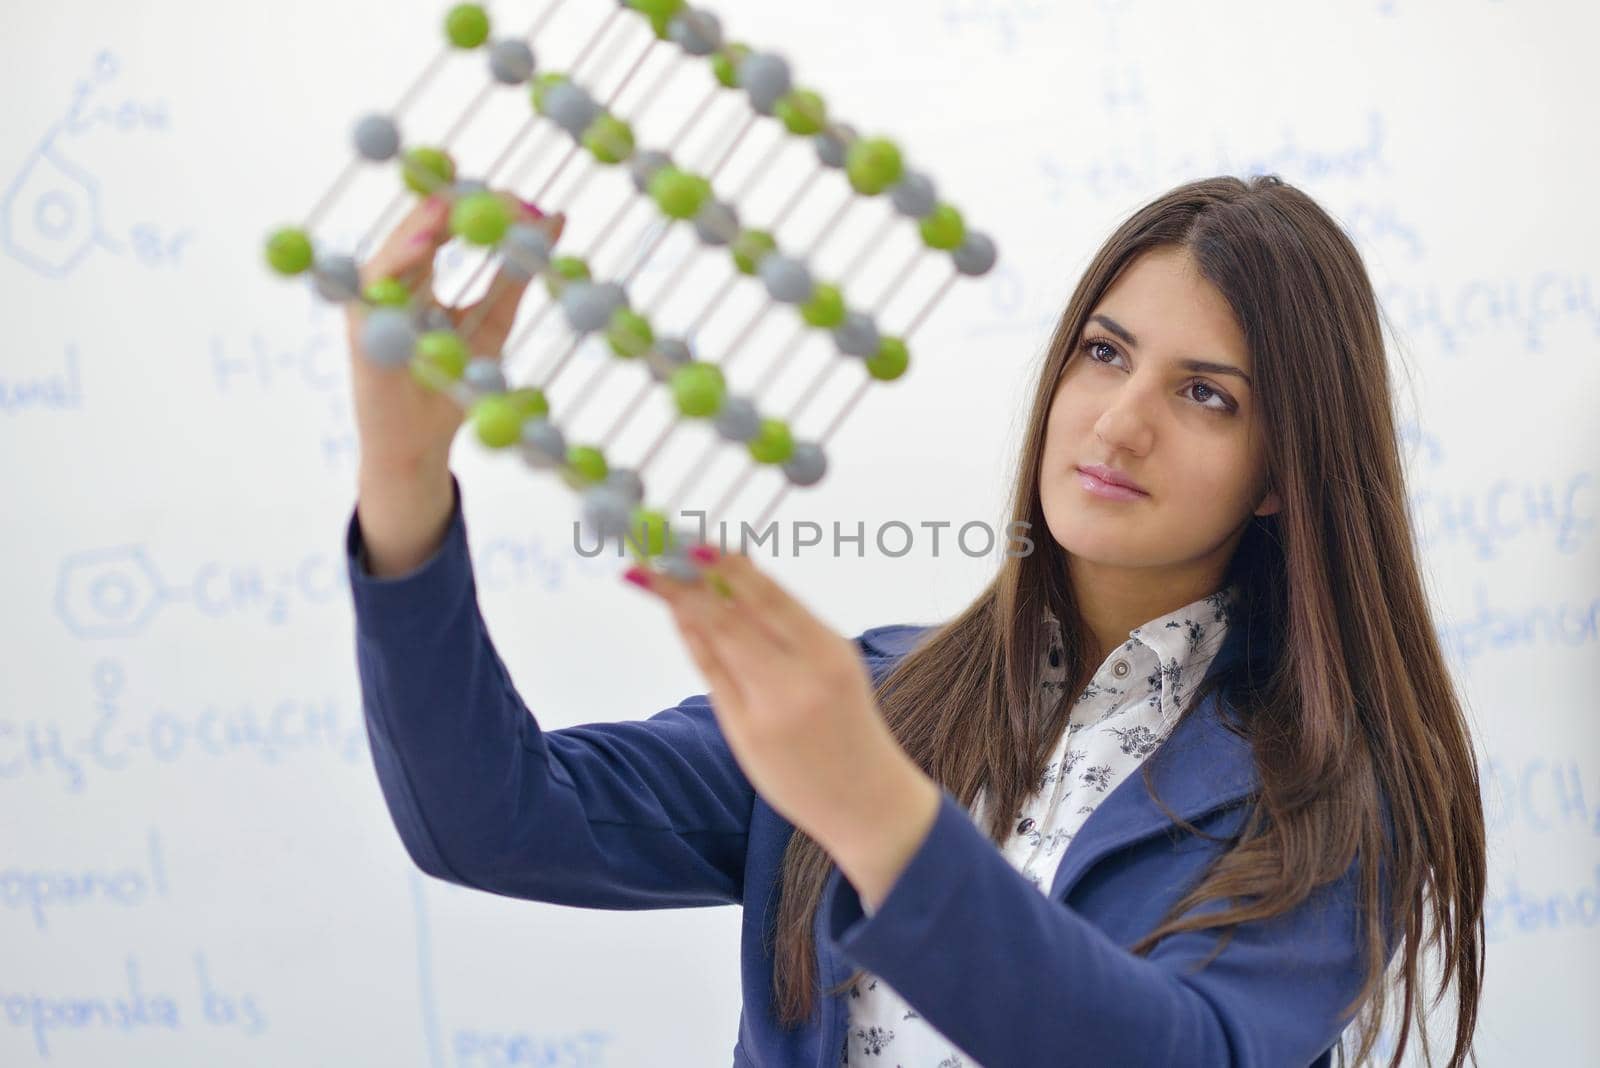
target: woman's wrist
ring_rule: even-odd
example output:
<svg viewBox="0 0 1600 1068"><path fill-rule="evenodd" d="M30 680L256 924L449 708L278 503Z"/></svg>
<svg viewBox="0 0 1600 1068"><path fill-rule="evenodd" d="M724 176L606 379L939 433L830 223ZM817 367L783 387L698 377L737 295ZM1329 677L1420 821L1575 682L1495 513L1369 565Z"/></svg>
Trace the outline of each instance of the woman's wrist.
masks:
<svg viewBox="0 0 1600 1068"><path fill-rule="evenodd" d="M448 464L401 467L369 466L364 462L358 475L357 515L368 573L381 579L411 572L434 555L444 540L454 508L454 491Z"/></svg>

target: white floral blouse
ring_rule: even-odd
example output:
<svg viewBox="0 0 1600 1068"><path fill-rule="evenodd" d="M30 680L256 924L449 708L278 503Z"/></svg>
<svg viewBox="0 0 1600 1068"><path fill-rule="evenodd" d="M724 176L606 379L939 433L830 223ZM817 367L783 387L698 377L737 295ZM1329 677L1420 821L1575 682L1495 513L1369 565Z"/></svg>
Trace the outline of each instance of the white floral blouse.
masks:
<svg viewBox="0 0 1600 1068"><path fill-rule="evenodd" d="M1128 640L1108 656L1078 698L1057 747L1002 852L1041 892L1048 894L1054 875L1073 836L1099 803L1165 739L1188 697L1185 679L1200 680L1224 640L1228 625L1237 621L1239 590L1235 584L1132 629ZM927 1022L879 978L868 973L849 991L849 1020L841 1065L892 1065L896 1068L981 1068ZM1056 632L1041 665L1041 687L1055 694L1067 687L1058 620L1047 612L1046 621ZM987 826L981 789L969 813L980 828Z"/></svg>

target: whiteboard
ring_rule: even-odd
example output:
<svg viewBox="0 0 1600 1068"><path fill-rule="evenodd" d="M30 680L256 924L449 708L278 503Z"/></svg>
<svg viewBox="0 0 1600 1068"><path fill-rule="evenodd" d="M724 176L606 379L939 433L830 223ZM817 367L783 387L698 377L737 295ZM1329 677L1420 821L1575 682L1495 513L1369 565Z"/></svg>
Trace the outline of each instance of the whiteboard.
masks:
<svg viewBox="0 0 1600 1068"><path fill-rule="evenodd" d="M393 102L436 50L441 3L239 4L78 2L17 8L0 43L6 110L0 149L0 279L12 340L0 369L0 433L10 489L0 540L0 809L3 813L0 1063L84 1064L689 1065L727 1063L737 1030L739 913L732 909L610 914L497 898L422 877L409 862L382 804L362 726L342 541L356 486L347 365L338 313L263 267L263 236L306 212L347 159L350 123ZM1002 251L992 275L956 285L917 338L907 377L867 397L834 439L826 480L784 500L779 520L998 524L1026 405L1050 327L1093 250L1128 212L1171 186L1206 174L1274 171L1324 203L1358 241L1393 327L1412 504L1443 636L1485 761L1492 840L1488 974L1477 1048L1483 1065L1600 1061L1600 716L1600 554L1596 548L1600 328L1593 191L1600 183L1593 119L1597 18L1589 5L1488 0L1182 4L1127 0L917 0L808 4L725 2L716 7L732 37L784 51L801 79L862 130L891 134ZM461 434L455 449L485 619L518 687L544 727L643 717L704 689L660 606L618 581L614 564L573 553L571 491ZM906 552L782 555L768 568L841 632L948 618L983 586L996 559L920 539ZM594 677L618 621L627 622L629 671ZM538 6L491 4L508 25L529 23ZM593 19L610 0L566 0Z"/></svg>

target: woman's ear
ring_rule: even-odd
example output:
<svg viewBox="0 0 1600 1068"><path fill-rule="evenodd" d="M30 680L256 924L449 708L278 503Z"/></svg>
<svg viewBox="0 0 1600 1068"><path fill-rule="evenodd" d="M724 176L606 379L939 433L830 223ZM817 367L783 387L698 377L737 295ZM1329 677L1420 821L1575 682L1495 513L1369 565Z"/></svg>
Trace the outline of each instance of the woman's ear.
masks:
<svg viewBox="0 0 1600 1068"><path fill-rule="evenodd" d="M1277 513L1282 507L1280 498L1275 490L1270 490L1254 512L1254 516L1265 516Z"/></svg>

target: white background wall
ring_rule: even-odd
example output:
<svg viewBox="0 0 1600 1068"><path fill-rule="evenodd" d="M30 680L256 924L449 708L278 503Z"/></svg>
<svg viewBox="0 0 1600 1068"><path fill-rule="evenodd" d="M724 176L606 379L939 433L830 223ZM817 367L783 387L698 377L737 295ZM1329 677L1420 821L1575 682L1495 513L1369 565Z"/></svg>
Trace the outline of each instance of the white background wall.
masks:
<svg viewBox="0 0 1600 1068"><path fill-rule="evenodd" d="M338 314L263 268L262 235L306 212L344 163L354 117L390 105L435 51L441 3L80 2L17 8L0 38L0 290L11 340L0 366L0 439L8 494L0 531L0 1060L7 1064L725 1064L736 1034L738 912L612 913L559 908L465 891L415 873L389 823L365 749L341 551L356 475L346 360ZM1338 216L1361 246L1409 369L1399 377L1414 510L1443 634L1486 760L1492 840L1489 970L1478 1046L1483 1064L1592 1062L1600 1056L1600 733L1594 713L1600 568L1596 545L1600 307L1596 273L1593 11L1573 2L1210 3L882 0L873 4L722 3L733 36L785 51L799 77L863 130L889 132L1003 252L991 278L960 283L915 341L911 374L867 397L835 440L828 479L787 499L777 518L866 524L866 551L768 559L769 568L841 631L948 617L982 585L995 561L929 542L923 522L997 523L1033 376L1052 322L1094 248L1126 213L1172 185L1204 174L1277 171ZM545 727L645 716L704 688L659 606L571 550L571 492L462 436L456 447L485 616L523 694ZM461 152L465 172L483 168L526 110L506 89ZM423 102L413 136L435 137L481 75L474 55ZM559 67L610 3L568 0L540 57ZM325 234L350 242L392 189L393 174L372 172ZM615 172L585 187L569 236L581 247L623 195ZM805 153L786 158L749 204L760 220L802 179ZM869 535L895 519L922 533L904 557L889 558ZM702 162L735 104L730 97L680 150ZM701 70L684 73L656 121L669 121L707 82ZM763 126L728 167L735 181L775 136ZM817 192L795 217L801 242L835 197ZM863 211L841 235L835 259L867 238L874 215ZM649 293L684 250L672 242L638 284ZM508 28L528 25L542 4L494 4ZM631 59L646 41L636 22L607 46ZM654 65L619 100L628 116Z"/></svg>

